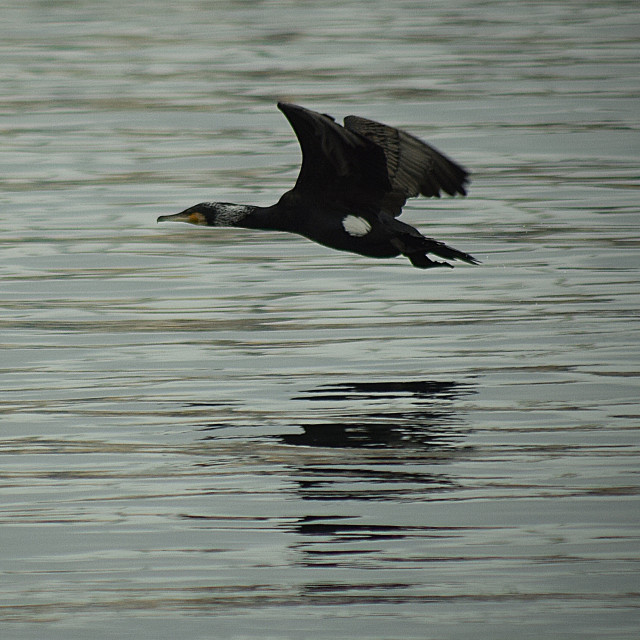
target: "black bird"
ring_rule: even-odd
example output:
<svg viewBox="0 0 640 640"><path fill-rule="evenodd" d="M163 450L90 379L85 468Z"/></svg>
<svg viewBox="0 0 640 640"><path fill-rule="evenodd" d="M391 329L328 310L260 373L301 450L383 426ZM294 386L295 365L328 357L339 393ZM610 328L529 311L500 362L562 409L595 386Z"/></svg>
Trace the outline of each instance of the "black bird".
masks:
<svg viewBox="0 0 640 640"><path fill-rule="evenodd" d="M159 216L158 221L175 221L207 226L238 227L296 233L327 247L377 258L388 258L405 254L415 267L424 269L439 266L452 266L447 262L431 260L427 253L449 260L459 260L472 264L479 263L476 259L439 241L425 237L415 228L397 219L407 199L414 196L440 197L441 190L452 196L466 195L467 171L432 147L404 131L357 116L347 116L342 127L331 117L289 103L278 103L278 107L288 119L296 134L302 150L302 166L294 188L283 194L277 204L267 207L211 202L200 203L178 214Z"/></svg>

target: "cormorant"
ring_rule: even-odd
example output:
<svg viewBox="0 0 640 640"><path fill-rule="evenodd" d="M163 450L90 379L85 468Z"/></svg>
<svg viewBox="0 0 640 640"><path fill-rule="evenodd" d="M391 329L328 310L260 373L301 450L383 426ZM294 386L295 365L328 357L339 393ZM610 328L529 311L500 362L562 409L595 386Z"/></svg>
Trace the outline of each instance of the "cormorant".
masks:
<svg viewBox="0 0 640 640"><path fill-rule="evenodd" d="M276 204L268 207L212 202L200 203L176 214L160 216L157 221L187 222L198 225L273 230L296 233L327 247L377 258L389 258L404 254L415 267L424 269L439 266L452 266L448 262L431 260L427 254L477 265L476 259L439 241L425 237L415 228L397 219L407 199L414 196L440 197L441 190L452 196L466 194L465 186L469 175L465 169L432 147L404 131L357 116L347 116L342 127L332 117L291 104L279 102L278 107L288 119L298 138L302 152L302 166L295 186L284 194Z"/></svg>

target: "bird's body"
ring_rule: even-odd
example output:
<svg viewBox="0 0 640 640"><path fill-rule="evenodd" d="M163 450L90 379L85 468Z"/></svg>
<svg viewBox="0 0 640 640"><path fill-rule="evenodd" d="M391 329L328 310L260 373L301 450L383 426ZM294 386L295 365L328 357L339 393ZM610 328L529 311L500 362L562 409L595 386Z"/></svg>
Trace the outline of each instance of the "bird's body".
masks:
<svg viewBox="0 0 640 640"><path fill-rule="evenodd" d="M179 221L208 226L228 226L296 233L327 247L377 258L388 258L405 254L415 267L451 266L448 262L433 261L426 255L430 253L446 259L477 263L473 257L430 238L423 237L418 230L397 219L407 198L422 195L439 197L441 190L451 195L466 195L467 171L432 147L403 131L356 116L347 116L344 128L330 117L290 104L277 104L290 122L299 140L303 156L302 166L295 187L284 194L275 205L268 207L222 203L201 203L177 214L159 217L157 221Z"/></svg>

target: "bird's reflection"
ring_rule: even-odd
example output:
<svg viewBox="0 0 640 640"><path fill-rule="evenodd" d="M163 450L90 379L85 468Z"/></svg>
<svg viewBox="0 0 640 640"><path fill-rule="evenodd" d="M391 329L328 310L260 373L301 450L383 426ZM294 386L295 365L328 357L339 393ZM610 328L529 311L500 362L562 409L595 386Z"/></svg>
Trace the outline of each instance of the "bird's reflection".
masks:
<svg viewBox="0 0 640 640"><path fill-rule="evenodd" d="M462 396L473 392L473 386L450 381L390 381L386 382L345 382L317 387L295 397L295 401L306 403L305 418L299 421L296 432L286 432L278 437L284 444L304 447L307 452L320 448L333 451L319 457L307 454L297 457L295 477L299 496L307 500L353 500L368 501L393 500L450 490L456 484L447 476L444 466L461 451L460 441L464 439L467 428L455 401Z"/></svg>
<svg viewBox="0 0 640 640"><path fill-rule="evenodd" d="M281 440L290 445L327 448L332 452L323 460L302 458L291 474L296 482L298 496L309 506L305 514L286 527L297 535L292 547L299 553L299 563L310 567L339 565L343 563L371 562L394 540L400 549L405 539L429 539L440 534L428 521L416 516L410 527L396 523L397 507L410 504L416 513L417 505L444 498L459 488L459 481L446 467L466 449L462 443L468 430L459 399L474 392L473 383L429 381L348 382L320 386L297 396L294 400L308 403L308 416L321 415L321 420L308 420L298 426L302 432L282 435ZM306 589L331 593L333 588L344 589L346 585L309 582Z"/></svg>
<svg viewBox="0 0 640 640"><path fill-rule="evenodd" d="M306 421L300 425L302 433L281 435L282 442L292 445L341 448L373 448L398 447L415 448L446 447L454 439L459 439L464 431L461 418L457 415L453 402L456 398L472 392L472 386L451 381L391 381L387 382L348 382L321 386L293 398L310 403L310 414L320 413L330 418L317 421ZM324 411L317 411L312 405L322 403L328 404Z"/></svg>
<svg viewBox="0 0 640 640"><path fill-rule="evenodd" d="M296 499L294 511L279 526L294 535L290 546L299 554L299 563L309 566L327 566L363 554L370 558L383 549L389 540L426 539L441 534L415 510L433 500L442 500L459 488L460 479L452 474L450 464L466 451L464 440L468 431L461 399L475 393L474 382L420 380L396 381L347 381L317 386L291 397L289 411L281 411L276 426L271 425L269 436L261 435L265 460L270 461L274 474L286 473L287 491ZM400 526L397 521L398 510L412 509L411 525ZM216 439L224 425L207 424L207 439ZM329 589L330 585L310 582L308 590ZM272 447L269 443L280 442L285 447ZM235 435L237 442L245 441L244 437Z"/></svg>

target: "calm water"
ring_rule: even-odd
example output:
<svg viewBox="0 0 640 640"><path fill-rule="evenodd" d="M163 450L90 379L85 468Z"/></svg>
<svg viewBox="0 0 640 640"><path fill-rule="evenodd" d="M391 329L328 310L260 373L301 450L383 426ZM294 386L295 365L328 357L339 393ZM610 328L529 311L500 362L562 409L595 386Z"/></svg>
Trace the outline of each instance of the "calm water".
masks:
<svg viewBox="0 0 640 640"><path fill-rule="evenodd" d="M4 638L353 638L386 639L501 638L635 638L640 621L638 476L640 300L638 208L640 21L636 2L543 1L269 2L46 2L15 0L0 8L0 158L1 162L0 341L0 634ZM483 265L422 273L403 260L378 261L328 250L291 235L155 224L155 218L206 199L270 204L295 181L299 160L298 143L274 103L280 97L342 117L352 112L402 126L424 137L472 169L474 180L467 200L413 201L404 216L424 231L480 258Z"/></svg>

